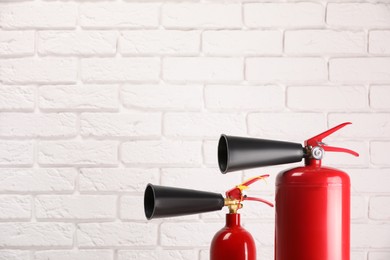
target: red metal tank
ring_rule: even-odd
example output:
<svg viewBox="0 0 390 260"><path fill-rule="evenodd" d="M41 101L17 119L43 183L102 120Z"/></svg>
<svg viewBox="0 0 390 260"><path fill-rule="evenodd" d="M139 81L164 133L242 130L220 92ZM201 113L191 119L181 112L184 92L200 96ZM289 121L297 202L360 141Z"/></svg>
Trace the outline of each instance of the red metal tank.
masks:
<svg viewBox="0 0 390 260"><path fill-rule="evenodd" d="M322 139L347 124L346 123L325 132L306 141L305 145L308 156L305 160L305 166L295 168L280 172L276 180L276 212L275 235L275 260L350 260L350 179L346 173L337 169L321 166L321 161L324 151L346 152L358 156L356 152L346 149L326 146L322 143Z"/></svg>
<svg viewBox="0 0 390 260"><path fill-rule="evenodd" d="M226 226L216 233L212 241L210 251L210 260L226 260L230 259L239 260L256 260L256 248L254 240L251 234L240 225L240 214L236 213L226 214Z"/></svg>
<svg viewBox="0 0 390 260"><path fill-rule="evenodd" d="M349 176L345 173L336 169L320 166L320 161L311 161L304 167L299 167L279 173L276 182L276 230L275 237L276 241L275 256L276 260L296 259L305 260L350 260L350 183Z"/></svg>

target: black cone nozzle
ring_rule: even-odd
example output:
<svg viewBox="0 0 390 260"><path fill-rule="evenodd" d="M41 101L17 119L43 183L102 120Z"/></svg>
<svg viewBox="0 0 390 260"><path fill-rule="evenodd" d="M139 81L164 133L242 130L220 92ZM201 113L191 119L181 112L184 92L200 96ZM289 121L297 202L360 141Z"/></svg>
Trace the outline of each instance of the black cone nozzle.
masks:
<svg viewBox="0 0 390 260"><path fill-rule="evenodd" d="M218 161L219 167L222 173L264 166L276 165L301 161L304 156L304 150L301 144L289 142L270 140L251 138L240 137L221 135L218 145Z"/></svg>
<svg viewBox="0 0 390 260"><path fill-rule="evenodd" d="M160 186L148 184L145 190L144 199L144 205L145 215L147 219L178 216L185 215L195 214L219 210L221 210L224 205L224 199L222 195L218 193L207 192L194 190L170 187Z"/></svg>

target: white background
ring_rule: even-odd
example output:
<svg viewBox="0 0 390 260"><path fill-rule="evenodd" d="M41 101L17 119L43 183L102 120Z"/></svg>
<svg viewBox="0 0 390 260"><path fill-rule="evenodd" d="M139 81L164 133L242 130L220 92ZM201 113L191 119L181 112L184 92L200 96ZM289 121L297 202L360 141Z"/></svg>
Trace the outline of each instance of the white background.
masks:
<svg viewBox="0 0 390 260"><path fill-rule="evenodd" d="M0 260L122 260L127 259L208 260L208 247L214 233L223 226L224 212L206 214L170 219L146 221L143 214L143 191L147 183L223 192L247 178L266 173L272 174L267 184L262 182L254 185L249 193L273 200L275 175L288 165L221 175L216 166L216 142L220 133L300 142L342 122L349 121L354 123L327 140L330 145L350 148L360 153L360 158L342 154L326 154L325 164L344 169L352 177L352 260L390 260L390 83L390 2L386 0L364 1L241 1L1 1L0 6L0 193ZM242 211L243 224L256 237L259 259L273 260L274 209L250 201Z"/></svg>

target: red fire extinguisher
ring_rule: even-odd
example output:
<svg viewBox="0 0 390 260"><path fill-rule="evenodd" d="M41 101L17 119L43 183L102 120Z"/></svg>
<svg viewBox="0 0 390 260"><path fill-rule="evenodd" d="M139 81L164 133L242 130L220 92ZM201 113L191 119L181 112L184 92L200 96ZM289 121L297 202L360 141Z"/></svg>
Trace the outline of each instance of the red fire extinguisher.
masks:
<svg viewBox="0 0 390 260"><path fill-rule="evenodd" d="M350 179L346 173L338 169L322 166L321 161L325 152L343 152L358 156L357 152L342 148L327 146L321 141L326 137L348 124L344 123L305 141L305 147L306 151L305 166L293 168L279 173L276 182L276 238L275 260L296 259L350 260Z"/></svg>
<svg viewBox="0 0 390 260"><path fill-rule="evenodd" d="M350 178L344 171L320 165L325 152L345 152L358 157L358 153L348 149L328 146L322 142L324 138L350 123L343 123L305 141L304 147L297 143L249 138L235 137L222 135L218 147L218 155L219 167L223 173L255 167L297 162L305 158L305 166L293 168L279 173L276 180L276 212L275 235L275 260L350 260Z"/></svg>
<svg viewBox="0 0 390 260"><path fill-rule="evenodd" d="M177 216L208 212L222 209L223 205L229 207L229 212L226 216L226 226L216 233L212 241L210 249L210 260L256 260L256 247L252 235L242 227L240 223L240 214L236 212L243 207L242 202L246 200L262 202L273 207L272 203L260 198L248 197L244 191L253 183L270 175L263 175L251 179L229 190L225 194L225 198L219 193L206 192L172 187L167 187L148 184L145 191L144 202L145 215L147 219Z"/></svg>
<svg viewBox="0 0 390 260"><path fill-rule="evenodd" d="M257 201L265 203L273 207L273 204L260 198L250 197L244 195L244 191L251 184L270 175L264 175L262 176L256 177L245 182L226 192L225 206L226 204L229 208L229 212L226 216L226 223L225 227L215 234L211 244L210 253L210 260L225 260L229 259L236 260L256 260L256 247L252 235L240 225L240 214L236 211L242 207L242 201L247 200Z"/></svg>

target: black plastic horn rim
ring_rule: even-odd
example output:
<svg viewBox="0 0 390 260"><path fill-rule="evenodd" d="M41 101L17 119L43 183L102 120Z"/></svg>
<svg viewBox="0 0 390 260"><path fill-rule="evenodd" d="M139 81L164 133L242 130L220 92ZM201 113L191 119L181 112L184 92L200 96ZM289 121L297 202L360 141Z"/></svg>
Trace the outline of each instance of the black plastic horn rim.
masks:
<svg viewBox="0 0 390 260"><path fill-rule="evenodd" d="M226 173L228 169L229 155L228 143L226 135L222 134L219 140L218 147L218 162L220 170L224 175Z"/></svg>
<svg viewBox="0 0 390 260"><path fill-rule="evenodd" d="M152 219L155 211L155 193L152 185L150 184L148 184L145 190L144 199L144 207L145 215L148 220Z"/></svg>

